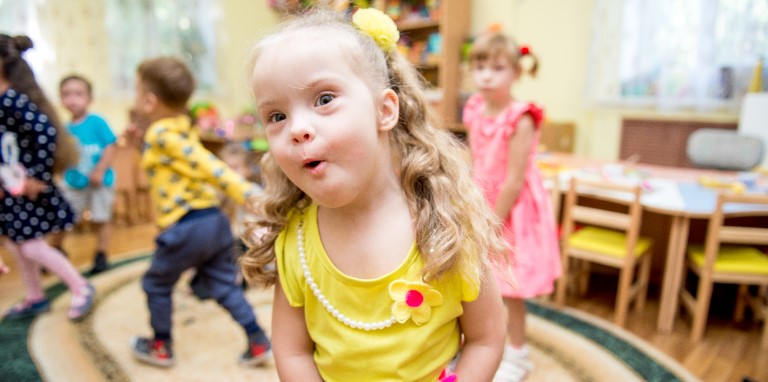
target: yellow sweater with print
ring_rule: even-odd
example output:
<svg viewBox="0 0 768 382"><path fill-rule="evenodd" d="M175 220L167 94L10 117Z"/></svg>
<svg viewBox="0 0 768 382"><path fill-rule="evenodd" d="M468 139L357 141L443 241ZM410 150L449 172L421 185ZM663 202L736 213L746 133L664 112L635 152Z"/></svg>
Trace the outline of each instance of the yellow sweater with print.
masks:
<svg viewBox="0 0 768 382"><path fill-rule="evenodd" d="M203 209L217 206L221 203L215 188L219 189L240 205L256 191L255 187L230 168L213 154L203 147L196 131L192 129L189 117L179 116L157 120L148 129L145 135L141 163L148 175L151 195L156 209L156 222L162 230L175 223L190 210Z"/></svg>

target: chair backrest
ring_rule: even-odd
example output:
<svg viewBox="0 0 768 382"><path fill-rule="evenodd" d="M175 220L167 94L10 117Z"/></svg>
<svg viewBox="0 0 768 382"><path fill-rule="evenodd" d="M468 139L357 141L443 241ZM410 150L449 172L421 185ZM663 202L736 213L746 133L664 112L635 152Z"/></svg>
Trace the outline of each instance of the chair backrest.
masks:
<svg viewBox="0 0 768 382"><path fill-rule="evenodd" d="M738 130L740 134L745 135L760 137L763 143L764 148L768 150L768 92L762 92L758 93L748 93L744 96L739 117ZM768 155L763 156L762 166L768 167Z"/></svg>
<svg viewBox="0 0 768 382"><path fill-rule="evenodd" d="M549 193L551 207L554 218L555 223L559 223L560 219L561 201L561 190L559 182L559 175L556 171L543 176L545 185Z"/></svg>
<svg viewBox="0 0 768 382"><path fill-rule="evenodd" d="M137 187L137 178L139 170L140 153L133 147L126 144L124 140L119 140L114 146L114 151L112 163L112 167L115 174L115 188L118 190L123 190L131 192Z"/></svg>
<svg viewBox="0 0 768 382"><path fill-rule="evenodd" d="M640 185L629 185L585 180L574 177L570 181L563 208L563 237L567 239L573 231L576 223L602 227L625 232L627 236L627 250L634 248L639 236L642 214L642 207L640 203L641 193ZM592 200L588 203L583 202L587 200Z"/></svg>
<svg viewBox="0 0 768 382"><path fill-rule="evenodd" d="M744 194L722 193L717 196L715 211L709 221L705 243L705 268L710 269L722 243L757 245L768 245L768 228L748 226L725 220L725 211L729 206L738 207L742 211L763 211L768 216L768 194Z"/></svg>
<svg viewBox="0 0 768 382"><path fill-rule="evenodd" d="M744 135L732 130L703 128L695 131L689 136L686 147L686 153L688 158L694 166L702 168L737 171L744 171L752 169L762 161L764 154L763 142L761 138L753 135Z"/></svg>

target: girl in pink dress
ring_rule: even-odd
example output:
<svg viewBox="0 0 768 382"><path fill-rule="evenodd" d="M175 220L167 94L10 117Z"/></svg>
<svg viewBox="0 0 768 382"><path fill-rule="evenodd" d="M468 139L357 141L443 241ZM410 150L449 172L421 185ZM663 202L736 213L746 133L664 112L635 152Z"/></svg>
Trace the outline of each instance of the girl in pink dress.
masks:
<svg viewBox="0 0 768 382"><path fill-rule="evenodd" d="M512 271L497 269L496 276L508 313L507 333L508 341L502 363L494 381L522 381L534 366L528 359L528 349L525 343L525 309L524 299L549 294L553 291L554 280L561 274L560 258L556 227L548 194L534 162L543 111L534 104L515 100L510 92L512 83L524 72L519 62L522 57L530 58L533 63L528 72L534 76L537 66L537 60L526 46L518 47L512 39L502 34L493 32L479 37L474 43L470 54L471 72L478 91L468 101L464 109L463 121L467 128L472 158L474 179L481 187L489 204L505 227L505 237L511 247L509 262Z"/></svg>

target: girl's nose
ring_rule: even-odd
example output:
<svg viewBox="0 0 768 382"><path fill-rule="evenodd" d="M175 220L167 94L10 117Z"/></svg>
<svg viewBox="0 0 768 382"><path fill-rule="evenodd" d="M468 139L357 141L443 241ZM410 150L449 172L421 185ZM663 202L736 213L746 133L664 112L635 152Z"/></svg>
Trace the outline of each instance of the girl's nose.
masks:
<svg viewBox="0 0 768 382"><path fill-rule="evenodd" d="M294 134L293 139L294 143L298 143L307 142L311 140L311 137L309 133L305 133L303 134Z"/></svg>
<svg viewBox="0 0 768 382"><path fill-rule="evenodd" d="M314 130L311 125L307 120L300 118L294 117L293 122L291 126L291 137L294 144L306 143L312 140L315 134Z"/></svg>

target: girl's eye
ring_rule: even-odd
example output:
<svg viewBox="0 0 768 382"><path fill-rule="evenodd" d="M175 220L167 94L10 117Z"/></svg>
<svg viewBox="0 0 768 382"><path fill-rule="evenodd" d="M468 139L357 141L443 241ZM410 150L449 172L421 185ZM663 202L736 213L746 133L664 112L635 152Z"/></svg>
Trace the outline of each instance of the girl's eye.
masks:
<svg viewBox="0 0 768 382"><path fill-rule="evenodd" d="M286 119L286 117L284 114L280 113L271 113L268 118L269 122L273 123L277 123L282 121Z"/></svg>
<svg viewBox="0 0 768 382"><path fill-rule="evenodd" d="M331 102L334 98L335 97L329 94L324 94L317 98L316 104L319 106L322 106L327 104Z"/></svg>

